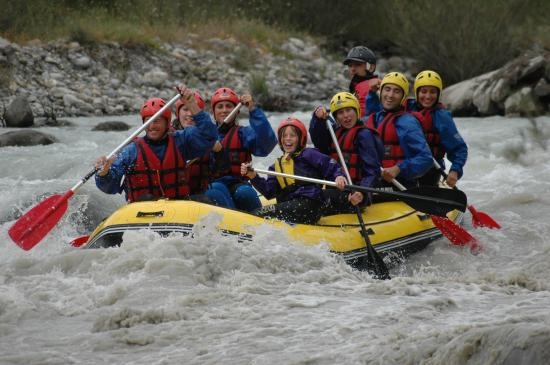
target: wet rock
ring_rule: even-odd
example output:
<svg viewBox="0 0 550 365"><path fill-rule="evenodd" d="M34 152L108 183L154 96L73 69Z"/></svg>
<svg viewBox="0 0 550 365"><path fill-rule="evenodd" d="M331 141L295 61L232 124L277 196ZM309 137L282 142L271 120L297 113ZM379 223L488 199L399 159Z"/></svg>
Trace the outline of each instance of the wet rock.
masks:
<svg viewBox="0 0 550 365"><path fill-rule="evenodd" d="M544 108L537 98L534 94L532 88L528 87L525 87L513 94L508 97L505 102L505 115L512 117L518 116L529 117L539 115L543 112Z"/></svg>
<svg viewBox="0 0 550 365"><path fill-rule="evenodd" d="M543 78L539 80L534 89L534 92L536 96L541 97L545 97L550 96L550 83Z"/></svg>
<svg viewBox="0 0 550 365"><path fill-rule="evenodd" d="M48 145L57 142L57 139L52 135L37 131L33 130L22 130L18 131L13 131L5 133L0 135L0 147L13 146L27 146L44 145Z"/></svg>
<svg viewBox="0 0 550 365"><path fill-rule="evenodd" d="M132 127L131 126L123 122L119 121L106 121L108 122L104 122L97 124L94 128L93 126L92 131L124 131L128 130Z"/></svg>
<svg viewBox="0 0 550 365"><path fill-rule="evenodd" d="M4 117L7 127L13 127L17 128L28 127L32 126L34 122L34 116L32 111L27 96L17 96L10 104L7 108Z"/></svg>
<svg viewBox="0 0 550 365"><path fill-rule="evenodd" d="M54 119L46 117L42 117L35 119L34 125L37 127L62 127L73 126L74 124L67 120L63 119Z"/></svg>
<svg viewBox="0 0 550 365"><path fill-rule="evenodd" d="M497 114L498 110L497 104L492 101L491 97L492 93L490 91L492 86L488 80L484 80L475 90L472 97L474 106L476 107L480 114L486 115Z"/></svg>
<svg viewBox="0 0 550 365"><path fill-rule="evenodd" d="M446 105L446 107L453 111L454 116L468 116L476 113L477 109L473 102L473 98L475 87L478 80L472 79L444 88L441 98L442 103Z"/></svg>

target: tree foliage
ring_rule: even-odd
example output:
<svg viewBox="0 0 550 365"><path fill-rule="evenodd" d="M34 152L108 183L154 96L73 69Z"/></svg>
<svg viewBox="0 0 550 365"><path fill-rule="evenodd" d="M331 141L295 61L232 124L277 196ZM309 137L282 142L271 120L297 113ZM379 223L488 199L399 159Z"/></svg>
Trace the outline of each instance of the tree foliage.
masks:
<svg viewBox="0 0 550 365"><path fill-rule="evenodd" d="M222 28L235 21L245 19L273 27L273 31L307 32L325 39L326 52L343 54L352 46L362 44L371 48L379 55L397 54L417 59L421 68L430 68L440 72L448 84L495 69L536 42L544 47L550 47L549 26L546 18L550 11L550 0L450 0L428 1L394 0L366 0L362 1L340 0L295 1L287 0L234 0L230 2L215 0L45 0L22 1L0 0L0 35L5 37L22 36L27 39L76 35L83 40L87 38L81 22L92 19L94 25L114 28L117 23L122 32L139 32L144 28L155 30L181 28L204 31L204 23Z"/></svg>

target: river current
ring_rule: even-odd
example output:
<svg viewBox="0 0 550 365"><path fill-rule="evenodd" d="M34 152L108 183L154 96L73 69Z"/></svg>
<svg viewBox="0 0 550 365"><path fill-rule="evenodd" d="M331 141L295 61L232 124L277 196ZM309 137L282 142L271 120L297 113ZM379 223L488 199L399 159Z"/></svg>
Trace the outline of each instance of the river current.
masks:
<svg viewBox="0 0 550 365"><path fill-rule="evenodd" d="M92 132L92 127L102 121L121 120L137 126L138 116L69 119L71 127L44 127L39 130L54 135L60 142L46 146L1 148L0 197L0 364L463 364L548 364L550 360L550 154L550 117L532 119L494 117L486 118L456 118L458 127L469 147L469 159L459 186L468 195L469 203L494 218L502 226L502 230L474 229L468 212L463 226L483 244L486 250L476 256L441 237L391 270L392 280L380 281L353 269L322 247L305 247L264 229L250 242L238 243L235 237L223 237L214 228L201 230L194 238L160 237L145 231L126 234L121 248L80 250L66 244L75 237L89 233L98 222L125 203L122 196L102 194L92 180L78 189L60 223L35 247L26 253L10 240L7 231L22 213L52 194L66 192L91 170L95 157L108 154L132 132ZM266 168L281 151L276 150L267 158L254 159L255 166ZM287 115L270 114L274 126ZM294 114L307 123L310 113Z"/></svg>

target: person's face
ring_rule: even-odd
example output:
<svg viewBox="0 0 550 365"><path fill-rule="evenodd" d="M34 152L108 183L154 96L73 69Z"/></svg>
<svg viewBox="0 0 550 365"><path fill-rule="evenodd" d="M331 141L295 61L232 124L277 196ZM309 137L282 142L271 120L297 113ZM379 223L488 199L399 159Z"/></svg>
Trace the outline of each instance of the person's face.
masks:
<svg viewBox="0 0 550 365"><path fill-rule="evenodd" d="M357 113L355 108L350 107L346 107L336 111L335 115L336 119L336 120L343 128L348 129L349 129L355 126L357 122L358 118Z"/></svg>
<svg viewBox="0 0 550 365"><path fill-rule="evenodd" d="M195 122L192 117L192 113L188 110L188 108L184 106L183 106L179 109L179 113L178 118L182 128L185 128L189 126L194 126Z"/></svg>
<svg viewBox="0 0 550 365"><path fill-rule="evenodd" d="M430 108L434 106L438 99L438 90L436 87L432 86L423 86L419 88L418 87L418 91L417 100L423 108Z"/></svg>
<svg viewBox="0 0 550 365"><path fill-rule="evenodd" d="M168 126L169 122L163 117L159 117L149 124L145 129L147 137L154 141L158 141L162 139L168 130ZM151 118L147 116L144 121L145 123Z"/></svg>
<svg viewBox="0 0 550 365"><path fill-rule="evenodd" d="M394 84L385 84L381 91L381 102L384 110L391 111L398 109L401 105L401 102L403 98L404 94L403 90L398 86Z"/></svg>
<svg viewBox="0 0 550 365"><path fill-rule="evenodd" d="M354 62L352 62L348 64L348 70L351 78L355 75L361 76L365 76L367 74L366 67L366 63Z"/></svg>
<svg viewBox="0 0 550 365"><path fill-rule="evenodd" d="M214 110L214 118L216 122L221 123L224 121L224 120L231 112L235 107L235 106L232 102L226 101L220 101L215 105Z"/></svg>
<svg viewBox="0 0 550 365"><path fill-rule="evenodd" d="M282 148L285 153L291 153L295 152L298 148L299 144L299 136L295 128L291 126L288 126L284 128L281 138L281 142Z"/></svg>

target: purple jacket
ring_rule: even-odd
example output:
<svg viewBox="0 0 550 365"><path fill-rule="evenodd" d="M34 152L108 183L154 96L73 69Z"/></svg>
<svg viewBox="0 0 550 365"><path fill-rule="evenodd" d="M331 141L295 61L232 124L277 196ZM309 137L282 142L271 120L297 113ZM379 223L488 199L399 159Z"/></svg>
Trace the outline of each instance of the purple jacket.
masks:
<svg viewBox="0 0 550 365"><path fill-rule="evenodd" d="M343 176L341 169L335 160L324 154L315 148L305 148L299 153L293 155L294 165L294 171L292 175L301 176L325 180L333 181L339 176ZM277 198L277 202L287 201L297 197L305 197L318 200L323 200L321 186L317 184L295 180L295 184L283 189L279 183L277 177L271 175L266 178L261 177L258 175L250 180L253 186L268 199ZM269 167L269 171L275 171L275 163Z"/></svg>

